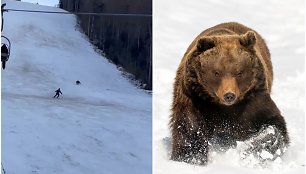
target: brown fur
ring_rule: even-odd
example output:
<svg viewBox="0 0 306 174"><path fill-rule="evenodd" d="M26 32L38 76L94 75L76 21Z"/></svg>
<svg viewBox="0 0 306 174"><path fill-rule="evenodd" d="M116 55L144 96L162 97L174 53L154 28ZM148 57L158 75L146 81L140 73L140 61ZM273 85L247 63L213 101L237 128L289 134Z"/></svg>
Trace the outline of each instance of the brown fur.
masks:
<svg viewBox="0 0 306 174"><path fill-rule="evenodd" d="M195 158L199 164L203 164L207 163L208 143L209 139L217 135L225 133L231 136L235 140L244 141L251 135L257 132L265 125L275 125L282 133L287 143L289 142L285 122L278 109L270 97L273 74L269 51L264 41L256 31L237 23L224 23L205 30L198 36L195 39L188 48L178 68L174 85L172 111L170 123L172 134L172 159L192 163ZM233 102L226 102L223 97L229 92L234 94L236 98Z"/></svg>

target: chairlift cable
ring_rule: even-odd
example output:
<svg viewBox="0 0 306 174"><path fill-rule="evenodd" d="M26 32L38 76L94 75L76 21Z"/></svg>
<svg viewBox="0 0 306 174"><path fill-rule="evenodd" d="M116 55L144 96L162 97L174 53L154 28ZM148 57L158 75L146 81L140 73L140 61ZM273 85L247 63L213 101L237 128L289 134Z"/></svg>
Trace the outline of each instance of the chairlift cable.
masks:
<svg viewBox="0 0 306 174"><path fill-rule="evenodd" d="M67 14L84 15L90 15L107 16L125 16L142 17L152 17L152 15L150 14L145 14L129 13L101 13L85 12L64 12L48 11L32 10L15 9L3 9L7 11L24 12L41 13L58 14Z"/></svg>

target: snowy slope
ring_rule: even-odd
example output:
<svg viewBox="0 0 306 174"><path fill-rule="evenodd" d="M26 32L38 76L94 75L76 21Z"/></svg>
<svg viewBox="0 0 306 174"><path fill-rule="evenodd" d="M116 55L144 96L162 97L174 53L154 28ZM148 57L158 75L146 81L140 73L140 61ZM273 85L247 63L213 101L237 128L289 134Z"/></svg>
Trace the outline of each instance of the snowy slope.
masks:
<svg viewBox="0 0 306 174"><path fill-rule="evenodd" d="M305 153L305 108L305 93L304 89L305 75L305 59L304 40L305 36L304 19L304 0L298 0L287 1L283 0L259 0L255 1L235 0L229 0L225 1L217 0L197 0L193 1L175 0L168 0L166 1L154 1L154 65L153 126L153 169L155 174L170 173L190 173L194 174L201 173L217 174L224 173L246 173L250 174L261 173L277 174L280 173L304 173L305 165L305 161L304 157ZM230 151L223 155L213 153L211 161L207 166L197 166L169 160L170 150L171 147L169 138L170 134L168 125L172 98L172 86L174 79L176 70L181 59L188 46L199 33L205 29L220 23L234 21L239 22L254 29L260 33L265 39L271 52L275 78L272 91L272 97L280 109L286 120L292 144L283 158L283 164L273 164L270 169L254 169L248 165L243 167L239 161L237 151Z"/></svg>
<svg viewBox="0 0 306 174"><path fill-rule="evenodd" d="M40 5L50 6L55 7L59 4L59 0L22 0L22 2L28 2L37 4L38 3Z"/></svg>
<svg viewBox="0 0 306 174"><path fill-rule="evenodd" d="M113 65L96 53L84 35L75 28L76 20L72 15L9 12L4 14L5 19L3 34L11 39L12 45L11 56L6 69L1 72L2 101L1 105L2 123L2 162L7 174L53 173L58 174L81 174L88 173L92 174L151 173L152 166L151 153L152 134L151 118L152 96L130 84ZM62 11L61 9L33 4L6 0L7 8L55 11ZM59 86L64 94L58 99L53 99L54 92ZM76 80L80 80L82 84L78 86L74 84Z"/></svg>

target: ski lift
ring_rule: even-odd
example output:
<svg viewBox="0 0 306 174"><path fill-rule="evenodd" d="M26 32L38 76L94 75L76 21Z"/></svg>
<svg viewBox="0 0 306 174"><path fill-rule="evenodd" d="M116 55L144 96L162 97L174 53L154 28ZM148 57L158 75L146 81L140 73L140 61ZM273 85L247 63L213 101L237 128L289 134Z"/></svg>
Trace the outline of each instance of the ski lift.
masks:
<svg viewBox="0 0 306 174"><path fill-rule="evenodd" d="M5 36L1 36L2 39L0 40L4 41L2 40L6 40L6 42L1 43L1 55L2 69L5 69L6 63L9 59L11 46L10 40L6 37Z"/></svg>

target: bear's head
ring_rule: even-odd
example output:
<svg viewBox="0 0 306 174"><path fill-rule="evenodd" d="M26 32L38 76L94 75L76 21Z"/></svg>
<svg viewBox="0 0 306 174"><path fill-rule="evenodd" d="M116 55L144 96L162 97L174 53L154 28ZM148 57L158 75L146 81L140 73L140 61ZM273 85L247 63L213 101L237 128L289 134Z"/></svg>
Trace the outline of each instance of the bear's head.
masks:
<svg viewBox="0 0 306 174"><path fill-rule="evenodd" d="M252 30L242 35L229 35L209 36L205 36L198 39L195 44L193 50L190 55L188 55L186 70L188 82L192 89L199 93L204 93L212 98L216 102L220 104L229 106L239 102L244 98L248 91L255 88L259 84L258 80L264 81L263 70L262 65L255 49L256 41L256 35Z"/></svg>

